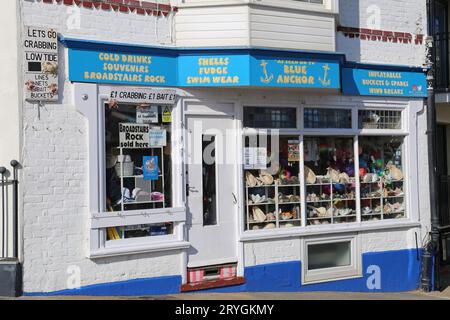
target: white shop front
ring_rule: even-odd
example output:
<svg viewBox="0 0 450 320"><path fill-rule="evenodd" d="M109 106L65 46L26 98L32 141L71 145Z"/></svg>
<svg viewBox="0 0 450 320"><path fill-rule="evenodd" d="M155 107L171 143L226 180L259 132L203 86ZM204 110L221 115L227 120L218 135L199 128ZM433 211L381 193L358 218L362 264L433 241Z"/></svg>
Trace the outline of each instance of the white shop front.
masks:
<svg viewBox="0 0 450 320"><path fill-rule="evenodd" d="M178 255L181 267L177 276L181 291L227 288L236 291L294 291L311 290L402 291L416 288L420 262L416 259L422 245L414 239L422 237L419 208L418 124L423 111L424 77L418 70L364 66L347 66L343 56L262 50L178 50L128 46L64 39L64 43L69 49L69 80L73 82L76 108L89 120L89 207L91 214L88 258L93 260L125 255L132 259L145 254ZM367 286L368 280L378 269L383 273L380 286ZM384 243L382 238L391 238L398 243ZM152 274L145 285L152 286ZM162 283L160 293L168 292Z"/></svg>

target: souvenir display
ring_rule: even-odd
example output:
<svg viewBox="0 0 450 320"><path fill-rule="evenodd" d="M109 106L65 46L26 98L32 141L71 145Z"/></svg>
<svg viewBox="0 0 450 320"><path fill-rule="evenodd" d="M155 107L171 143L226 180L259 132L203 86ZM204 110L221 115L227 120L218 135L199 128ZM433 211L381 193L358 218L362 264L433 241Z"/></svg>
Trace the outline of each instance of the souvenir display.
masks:
<svg viewBox="0 0 450 320"><path fill-rule="evenodd" d="M367 137L361 136L359 140L358 158L354 153L354 139L349 137L304 137L304 150L308 148L309 156L293 157L292 150L298 150L291 142L298 140L281 136L279 145L280 151L274 155L271 149L270 136L267 144L268 169L244 170L245 182L247 219L246 224L247 230L253 230L301 226L302 209L302 200L305 204L306 225L325 225L357 222L357 201L360 201L361 221L376 221L388 219L397 219L406 217L402 150L403 142L401 138L385 137ZM299 180L300 167L303 163L303 181ZM359 184L359 193L355 190ZM359 175L360 182L355 181ZM305 191L302 198L301 189Z"/></svg>
<svg viewBox="0 0 450 320"><path fill-rule="evenodd" d="M376 221L384 219L397 219L405 217L403 171L402 170L402 155L403 139L398 137L360 137L360 151L359 158L360 165L364 171L360 176L361 181L360 186L362 221Z"/></svg>
<svg viewBox="0 0 450 320"><path fill-rule="evenodd" d="M311 149L318 150L318 157L313 157L314 161L305 162L305 173L306 195L308 225L332 224L356 221L356 209L355 186L356 188L353 148L353 139L349 138L337 138L319 137L317 138L306 138L305 141Z"/></svg>
<svg viewBox="0 0 450 320"><path fill-rule="evenodd" d="M104 146L107 156L105 179L105 207L108 212L123 212L137 210L146 210L167 208L172 206L171 147L169 142L171 138L171 125L160 122L161 106L151 106L144 109L137 105L113 102L104 106L105 129ZM108 240L114 240L131 237L138 235L149 236L161 234L167 234L167 228L157 232L155 226L147 227L134 230L115 228L108 229Z"/></svg>
<svg viewBox="0 0 450 320"><path fill-rule="evenodd" d="M271 149L270 138L268 136L267 159L268 157L267 169L245 169L246 209L247 213L246 226L248 230L253 230L270 229L301 226L301 205L299 171L299 157L292 152L299 149L299 144L298 137L294 138L282 137L280 139L279 150L274 154ZM313 179L312 173L309 179Z"/></svg>

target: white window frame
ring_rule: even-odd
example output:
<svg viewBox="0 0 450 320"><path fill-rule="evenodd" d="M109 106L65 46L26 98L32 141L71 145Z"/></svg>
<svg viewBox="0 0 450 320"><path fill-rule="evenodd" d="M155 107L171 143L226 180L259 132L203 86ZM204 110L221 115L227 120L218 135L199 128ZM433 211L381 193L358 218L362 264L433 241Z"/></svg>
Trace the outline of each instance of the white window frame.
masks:
<svg viewBox="0 0 450 320"><path fill-rule="evenodd" d="M173 124L180 123L181 115L181 107L177 103L173 105L172 114L172 201L172 208L110 212L105 212L104 207L105 183L104 177L106 164L106 157L104 147L104 103L108 101L111 88L117 88L117 86L102 85L83 83L74 83L75 106L88 120L89 161L89 193L90 225L90 244L87 256L91 258L147 252L184 249L188 248L189 244L185 239L186 208L182 198L181 163L182 152L181 127ZM153 224L173 221L173 234L162 236L153 236L106 241L106 228L130 225L138 225Z"/></svg>
<svg viewBox="0 0 450 320"><path fill-rule="evenodd" d="M362 265L361 238L358 234L350 234L343 236L303 238L302 250L303 254L302 259L302 284L309 284L325 282L332 280L340 280L352 278L358 278L362 277ZM341 242L350 242L350 251L351 257L349 266L336 267L312 270L308 270L308 245L339 243Z"/></svg>
<svg viewBox="0 0 450 320"><path fill-rule="evenodd" d="M251 230L246 230L245 189L243 182L243 169L241 175L240 192L243 203L240 213L240 241L248 241L283 238L294 236L303 236L336 233L334 234L358 231L381 230L396 228L409 228L419 226L418 213L410 209L417 208L417 199L410 191L417 191L414 187L417 183L417 177L408 173L417 170L417 160L409 156L418 152L414 142L417 135L415 126L416 116L422 102L418 100L400 100L367 102L363 99L352 104L346 103L335 104L323 103L275 103L267 101L262 102L248 101L240 101L241 116L243 120L244 107L249 106L274 107L297 107L297 129L277 129L280 135L300 136L300 153L303 154L304 147L303 142L304 138L310 136L347 136L355 139L354 148L354 154L358 154L358 137L363 136L398 136L404 138L404 150L405 158L403 171L407 178L404 184L406 215L401 219L388 219L377 221L361 221L361 212L360 201L357 201L357 222L330 225L306 226L306 212L304 195L305 187L304 179L300 179L301 188L302 218L301 226L286 228ZM352 129L304 129L303 108L352 109ZM362 109L373 109L402 111L402 127L398 129L358 129L358 111ZM241 136L254 135L261 131L270 131L270 129L245 128L241 125ZM356 198L360 200L359 164L356 160L357 183L356 188ZM304 165L302 156L300 168L300 176L304 177Z"/></svg>

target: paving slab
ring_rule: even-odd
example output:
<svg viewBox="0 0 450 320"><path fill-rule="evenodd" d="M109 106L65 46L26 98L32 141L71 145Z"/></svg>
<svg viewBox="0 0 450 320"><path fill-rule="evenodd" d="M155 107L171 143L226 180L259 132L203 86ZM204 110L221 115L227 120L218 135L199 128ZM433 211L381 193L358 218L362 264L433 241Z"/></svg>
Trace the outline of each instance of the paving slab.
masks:
<svg viewBox="0 0 450 320"><path fill-rule="evenodd" d="M274 293L254 292L226 293L190 293L169 295L153 296L131 297L103 297L81 296L60 296L38 297L21 297L12 299L24 300L178 300L182 301L193 300L199 301L204 300L233 300L237 301L254 300L270 300L274 301L281 300L450 300L450 288L442 292L436 292L426 293L421 291L417 291L400 293L360 293L338 292L304 292L286 293L278 292ZM12 298L0 298L1 299L10 299Z"/></svg>

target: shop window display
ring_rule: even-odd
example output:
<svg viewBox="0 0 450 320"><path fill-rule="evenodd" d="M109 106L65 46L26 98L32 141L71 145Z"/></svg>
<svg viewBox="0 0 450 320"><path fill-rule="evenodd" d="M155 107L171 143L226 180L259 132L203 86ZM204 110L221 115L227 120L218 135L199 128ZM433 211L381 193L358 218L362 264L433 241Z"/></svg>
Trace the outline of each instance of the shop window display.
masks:
<svg viewBox="0 0 450 320"><path fill-rule="evenodd" d="M163 112L167 115L168 106L120 104L113 102L105 104L104 114L105 120L105 148L106 160L105 183L105 209L110 212L157 209L171 207L171 121L170 117L164 116ZM117 233L122 238L126 237L125 228L112 228L116 229L112 234L108 229L108 240L117 239Z"/></svg>
<svg viewBox="0 0 450 320"><path fill-rule="evenodd" d="M403 138L399 137L359 137L359 160L361 184L360 194L361 200L362 221L375 221L385 219L404 218L406 210L405 205L404 181L403 168Z"/></svg>
<svg viewBox="0 0 450 320"><path fill-rule="evenodd" d="M306 212L308 225L316 225L346 223L356 221L356 200L355 191L356 187L353 145L353 138L325 137L308 137L304 139L304 152L306 196Z"/></svg>
<svg viewBox="0 0 450 320"><path fill-rule="evenodd" d="M246 230L285 228L301 226L301 205L299 171L300 156L299 151L299 136L290 137L284 136L279 138L267 136L252 136L245 137L244 162L244 181L246 197Z"/></svg>

